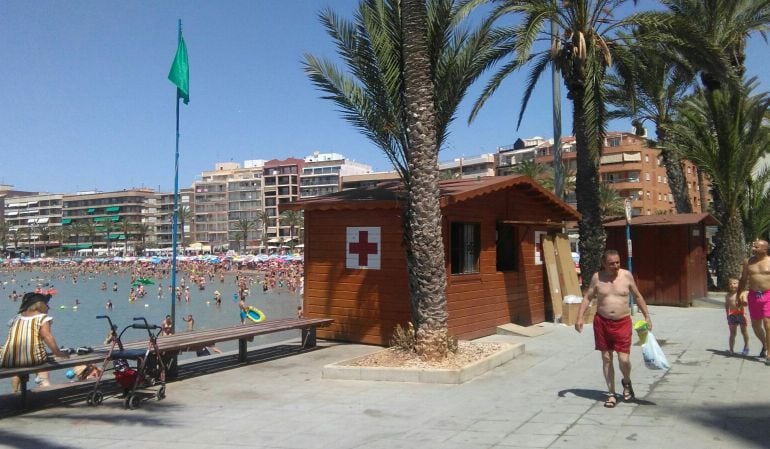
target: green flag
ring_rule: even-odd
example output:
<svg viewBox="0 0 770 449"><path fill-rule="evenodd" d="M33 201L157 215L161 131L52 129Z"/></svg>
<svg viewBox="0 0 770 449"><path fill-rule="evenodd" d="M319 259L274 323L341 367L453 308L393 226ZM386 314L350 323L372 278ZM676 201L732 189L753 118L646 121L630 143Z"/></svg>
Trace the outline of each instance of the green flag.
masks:
<svg viewBox="0 0 770 449"><path fill-rule="evenodd" d="M177 52L169 73L168 78L171 82L177 86L177 92L178 98L182 98L185 104L189 104L189 71L187 50L186 45L180 31L178 46Z"/></svg>

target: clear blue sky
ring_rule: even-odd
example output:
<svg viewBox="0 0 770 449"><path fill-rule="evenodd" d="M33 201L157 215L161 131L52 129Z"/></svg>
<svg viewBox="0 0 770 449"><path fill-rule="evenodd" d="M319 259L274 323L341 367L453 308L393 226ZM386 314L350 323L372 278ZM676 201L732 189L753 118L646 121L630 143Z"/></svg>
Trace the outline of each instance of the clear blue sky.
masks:
<svg viewBox="0 0 770 449"><path fill-rule="evenodd" d="M337 152L382 171L391 168L383 154L339 116L331 102L322 99L302 70L301 62L304 52L333 58L335 51L318 20L318 11L327 6L349 18L358 0L204 1L81 1L5 0L0 3L0 184L10 184L19 190L69 192L98 189L104 191L143 186L169 191L173 189L175 87L166 79L177 45L177 19L182 18L190 65L190 105L181 107L180 187L188 187L201 171L212 169L216 162L307 156L314 151ZM544 81L534 95L519 131L515 127L525 74L507 81L470 127L466 122L470 106L482 87L475 86L461 106L440 160L495 151L521 137L551 137L550 86ZM760 63L768 57L768 46L759 38L750 42L748 60L749 74L760 75L763 90L770 82ZM564 135L571 132L570 107L566 99L563 107ZM613 122L612 130L630 130L627 122Z"/></svg>

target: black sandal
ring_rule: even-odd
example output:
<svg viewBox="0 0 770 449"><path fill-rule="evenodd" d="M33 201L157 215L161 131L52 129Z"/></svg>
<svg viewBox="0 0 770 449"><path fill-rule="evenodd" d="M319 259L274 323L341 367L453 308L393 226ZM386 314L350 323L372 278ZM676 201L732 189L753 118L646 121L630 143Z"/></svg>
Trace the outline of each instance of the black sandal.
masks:
<svg viewBox="0 0 770 449"><path fill-rule="evenodd" d="M604 407L607 408L615 408L617 404L617 399L615 395L610 393L604 403Z"/></svg>
<svg viewBox="0 0 770 449"><path fill-rule="evenodd" d="M621 379L621 383L623 387L623 399L627 402L635 400L635 394L630 380Z"/></svg>

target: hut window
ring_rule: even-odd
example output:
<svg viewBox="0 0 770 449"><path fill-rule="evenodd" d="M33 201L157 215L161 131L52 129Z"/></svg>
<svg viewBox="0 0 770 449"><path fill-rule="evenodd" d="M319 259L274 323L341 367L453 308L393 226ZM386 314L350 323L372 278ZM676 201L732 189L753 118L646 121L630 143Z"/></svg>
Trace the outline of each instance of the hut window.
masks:
<svg viewBox="0 0 770 449"><path fill-rule="evenodd" d="M518 240L515 226L508 224L497 224L497 242L496 247L497 271L516 271L518 268L518 249L516 244Z"/></svg>
<svg viewBox="0 0 770 449"><path fill-rule="evenodd" d="M477 223L452 223L451 228L451 274L479 273L480 242L480 225Z"/></svg>

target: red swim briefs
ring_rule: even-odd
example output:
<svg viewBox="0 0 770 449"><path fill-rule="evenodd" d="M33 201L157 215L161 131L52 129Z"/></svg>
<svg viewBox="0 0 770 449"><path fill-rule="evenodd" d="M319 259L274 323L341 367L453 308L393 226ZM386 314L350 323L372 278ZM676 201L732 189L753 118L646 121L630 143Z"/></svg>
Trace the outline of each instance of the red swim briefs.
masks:
<svg viewBox="0 0 770 449"><path fill-rule="evenodd" d="M601 351L613 351L621 353L630 353L631 340L632 334L632 321L630 315L617 320L607 319L596 313L593 324L595 340L595 349Z"/></svg>

